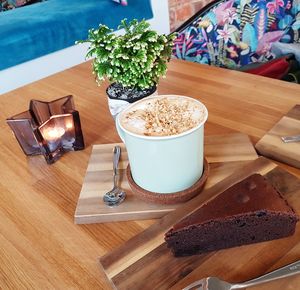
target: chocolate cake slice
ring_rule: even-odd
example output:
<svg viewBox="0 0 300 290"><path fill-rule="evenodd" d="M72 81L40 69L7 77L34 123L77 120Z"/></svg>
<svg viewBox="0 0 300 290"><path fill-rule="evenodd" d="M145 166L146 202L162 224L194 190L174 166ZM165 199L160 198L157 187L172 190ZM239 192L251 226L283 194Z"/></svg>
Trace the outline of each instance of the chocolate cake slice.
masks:
<svg viewBox="0 0 300 290"><path fill-rule="evenodd" d="M296 224L298 219L292 208L288 204L277 190L262 176L258 174L254 174L226 190L215 198L199 208L173 226L165 235L165 239L175 256L183 256L196 254L243 245L276 239L292 235L294 233Z"/></svg>

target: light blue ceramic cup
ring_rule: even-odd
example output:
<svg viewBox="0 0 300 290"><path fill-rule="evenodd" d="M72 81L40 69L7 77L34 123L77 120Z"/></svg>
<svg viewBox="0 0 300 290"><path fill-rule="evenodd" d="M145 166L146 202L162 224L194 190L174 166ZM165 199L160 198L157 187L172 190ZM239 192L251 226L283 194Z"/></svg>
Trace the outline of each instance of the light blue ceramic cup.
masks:
<svg viewBox="0 0 300 290"><path fill-rule="evenodd" d="M157 137L158 136L144 136L133 133L125 129L120 123L120 115L129 110L135 103L131 105L118 115L116 119L116 126L120 137L126 146L132 176L137 185L149 191L166 194L181 191L190 187L200 178L203 172L204 146L204 124L207 120L208 114L206 107L198 100L192 99L200 104L203 109L204 117L200 124L188 131L177 135ZM191 99L191 98L183 96L177 96L183 98ZM166 95L160 95L161 98L168 96ZM137 102L145 101L143 100Z"/></svg>

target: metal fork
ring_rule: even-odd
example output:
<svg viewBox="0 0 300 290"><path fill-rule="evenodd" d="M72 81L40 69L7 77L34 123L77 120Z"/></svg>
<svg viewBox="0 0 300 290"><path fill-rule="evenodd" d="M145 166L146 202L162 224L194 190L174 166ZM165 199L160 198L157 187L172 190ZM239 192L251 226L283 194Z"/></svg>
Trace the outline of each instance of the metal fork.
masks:
<svg viewBox="0 0 300 290"><path fill-rule="evenodd" d="M281 138L284 143L299 142L300 140L300 135L295 135L293 136L282 136Z"/></svg>
<svg viewBox="0 0 300 290"><path fill-rule="evenodd" d="M113 156L113 186L112 190L109 191L104 194L103 199L104 203L109 206L111 207L119 205L125 198L126 197L126 193L119 187L118 186L118 165L121 153L121 149L119 145L114 147Z"/></svg>
<svg viewBox="0 0 300 290"><path fill-rule="evenodd" d="M254 279L241 283L233 284L223 281L216 277L212 277L204 278L193 283L184 288L183 290L226 290L241 289L264 283L294 275L300 273L300 260L295 262L278 269L266 274Z"/></svg>

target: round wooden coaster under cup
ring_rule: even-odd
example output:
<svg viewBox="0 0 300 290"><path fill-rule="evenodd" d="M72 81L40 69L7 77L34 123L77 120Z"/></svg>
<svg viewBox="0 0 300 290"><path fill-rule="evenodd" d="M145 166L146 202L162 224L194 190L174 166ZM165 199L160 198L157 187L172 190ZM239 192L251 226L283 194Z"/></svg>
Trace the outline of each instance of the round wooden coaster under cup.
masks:
<svg viewBox="0 0 300 290"><path fill-rule="evenodd" d="M130 165L128 164L126 171L128 182L133 193L137 197L145 201L160 204L173 204L185 202L189 200L195 196L200 193L203 188L208 177L209 171L209 165L206 159L204 157L204 164L203 173L199 180L193 185L187 189L180 191L172 193L167 193L163 194L149 191L142 188L134 182L131 174Z"/></svg>

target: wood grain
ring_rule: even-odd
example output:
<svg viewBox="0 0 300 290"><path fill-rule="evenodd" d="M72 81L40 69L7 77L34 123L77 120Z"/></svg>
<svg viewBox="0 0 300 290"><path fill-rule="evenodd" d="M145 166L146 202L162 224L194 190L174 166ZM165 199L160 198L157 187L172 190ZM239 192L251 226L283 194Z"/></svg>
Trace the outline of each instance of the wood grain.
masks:
<svg viewBox="0 0 300 290"><path fill-rule="evenodd" d="M76 223L80 224L117 221L159 218L179 207L180 204L165 205L146 202L136 197L129 185L126 175L126 170L128 163L128 156L124 144L120 143L118 144L112 144L94 145L89 162L77 205L74 217ZM210 164L210 171L206 186L209 187L230 174L239 167L252 160L256 159L257 155L252 144L247 135L239 133L234 133L226 135L212 135L205 139L205 153ZM115 145L121 145L121 158L119 166L120 187L127 192L126 202L115 208L107 207L102 201L103 195L112 188L112 152Z"/></svg>
<svg viewBox="0 0 300 290"><path fill-rule="evenodd" d="M281 139L282 136L291 136L300 134L300 105L296 105L272 127L272 129L265 134L258 142L255 146L259 153L265 156L288 164L295 167L300 168L300 142L284 143Z"/></svg>
<svg viewBox="0 0 300 290"><path fill-rule="evenodd" d="M87 62L58 74L46 78L0 96L0 194L0 289L112 289L99 265L97 258L109 252L153 224L156 220L143 220L84 225L74 225L74 214L93 145L120 142L108 109L105 90L108 82L98 87L91 72L91 63ZM205 140L211 135L225 135L235 132L239 132L249 135L253 144L260 139L293 107L299 102L300 86L298 85L239 72L176 60L172 60L169 65L167 77L161 79L158 89L160 94L176 94L190 96L201 100L208 107L209 115L205 130ZM23 154L5 121L8 117L27 110L31 99L50 101L69 94L73 95L76 108L80 112L81 123L86 145L86 150L67 153L53 165L47 165L42 156L28 158ZM227 252L217 259L212 256L201 257L201 274L219 274L230 280L243 280L257 275L300 257L300 240L297 235L295 240L277 244L270 250L259 245L254 252ZM300 177L300 170L291 166L279 164L291 172ZM290 289L296 289L294 279L289 279ZM212 273L209 268L217 263L219 267ZM189 273L188 260L185 269ZM266 285L263 289L275 289Z"/></svg>
<svg viewBox="0 0 300 290"><path fill-rule="evenodd" d="M193 271L197 272L197 279L204 278L203 273L197 269L199 268L203 269L202 264L210 260L218 261L227 252L234 252L237 257L241 257L252 252L253 255L257 255L257 248L263 244L265 250L270 251L280 245L283 252L288 249L290 244L295 244L296 240L300 238L299 231L291 237L262 243L253 245L238 247L228 250L216 251L208 254L196 255L188 257L175 258L167 247L164 238L164 234L176 223L187 216L208 201L212 199L234 184L254 173L259 173L263 175L276 186L279 184L282 193L294 209L297 214L300 214L300 179L279 168L273 163L262 157L251 162L231 175L210 188L207 189L193 199L187 202L179 208L162 218L156 223L137 236L126 242L122 246L101 258L100 261L108 277L117 289L153 289L153 285L160 289L169 289L171 286L174 289L181 289L192 282L195 275ZM208 275L215 275L215 271L220 265L211 263ZM232 267L236 264L243 263L243 259L232 260ZM259 256L256 256L257 261L251 264L263 262ZM155 271L158 264L160 271ZM190 274L193 278L189 278Z"/></svg>

